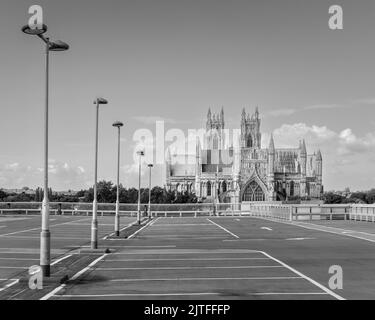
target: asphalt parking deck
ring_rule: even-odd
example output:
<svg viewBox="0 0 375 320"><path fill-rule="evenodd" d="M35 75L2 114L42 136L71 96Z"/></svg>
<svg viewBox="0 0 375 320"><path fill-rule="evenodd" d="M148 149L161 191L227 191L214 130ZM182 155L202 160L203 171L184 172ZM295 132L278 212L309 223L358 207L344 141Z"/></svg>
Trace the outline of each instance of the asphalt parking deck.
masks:
<svg viewBox="0 0 375 320"><path fill-rule="evenodd" d="M39 264L40 228L41 220L40 216L0 216L0 292L6 289L9 284L13 283L23 271L27 270L30 266ZM91 224L91 217L81 216L50 216L51 245L51 253L52 263L71 250L90 244ZM99 225L99 239L101 239L106 235L113 232L114 218L105 216L103 217L98 217ZM122 217L121 221L123 226L135 221L134 218Z"/></svg>
<svg viewBox="0 0 375 320"><path fill-rule="evenodd" d="M331 233L332 224L316 223L311 229L311 224L298 224L246 217L215 217L181 218L156 218L130 239L103 240L107 223L103 220L101 226L101 245L115 250L111 253L102 255L88 267L72 282L60 287L46 295L45 299L210 299L375 299L375 244L370 238L375 224L358 225L343 221L335 225L336 231ZM91 230L79 231L80 227L89 227L90 219L79 221L77 217L62 226L69 227L69 237L75 238L86 237ZM343 271L343 289L330 288L329 280L332 275L328 272L331 266L340 266ZM347 230L355 232L366 229L368 234L360 238L355 237ZM75 239L64 242L65 249L81 240ZM33 258L33 254L24 252L22 257ZM66 236L62 231L55 233L58 238ZM8 252L9 257L21 257L16 253ZM0 234L0 240L14 241ZM58 221L55 227L58 232L62 221ZM20 260L16 265L22 267L24 263ZM56 246L56 241L54 250L62 250ZM108 228L112 230L110 221ZM77 233L73 231L78 226ZM31 260L25 266L35 261Z"/></svg>

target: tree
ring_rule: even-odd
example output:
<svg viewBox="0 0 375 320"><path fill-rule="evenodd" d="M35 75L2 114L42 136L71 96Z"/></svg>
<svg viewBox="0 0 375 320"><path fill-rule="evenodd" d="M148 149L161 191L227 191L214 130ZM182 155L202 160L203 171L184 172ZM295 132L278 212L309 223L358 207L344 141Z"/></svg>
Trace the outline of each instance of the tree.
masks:
<svg viewBox="0 0 375 320"><path fill-rule="evenodd" d="M371 190L367 192L366 197L366 201L368 204L372 204L375 203L375 189L371 189Z"/></svg>
<svg viewBox="0 0 375 320"><path fill-rule="evenodd" d="M343 203L345 198L346 197L344 197L333 192L328 192L323 195L323 199L325 204L336 204Z"/></svg>
<svg viewBox="0 0 375 320"><path fill-rule="evenodd" d="M5 197L6 199L7 195L3 190L0 190L0 200L3 201Z"/></svg>

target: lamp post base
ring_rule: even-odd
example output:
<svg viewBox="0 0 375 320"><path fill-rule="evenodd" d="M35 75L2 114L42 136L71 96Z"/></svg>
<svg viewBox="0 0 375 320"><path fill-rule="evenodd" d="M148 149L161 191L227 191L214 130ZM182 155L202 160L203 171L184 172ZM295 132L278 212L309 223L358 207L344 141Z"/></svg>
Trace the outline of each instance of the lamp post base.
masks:
<svg viewBox="0 0 375 320"><path fill-rule="evenodd" d="M98 247L98 222L97 220L93 220L92 223L92 234L91 245L91 249L97 249Z"/></svg>
<svg viewBox="0 0 375 320"><path fill-rule="evenodd" d="M42 271L43 277L50 277L50 265L42 265L40 266Z"/></svg>
<svg viewBox="0 0 375 320"><path fill-rule="evenodd" d="M45 277L49 277L50 275L50 239L51 235L49 230L42 230L40 237L41 242L40 243L40 265L42 269L43 275Z"/></svg>

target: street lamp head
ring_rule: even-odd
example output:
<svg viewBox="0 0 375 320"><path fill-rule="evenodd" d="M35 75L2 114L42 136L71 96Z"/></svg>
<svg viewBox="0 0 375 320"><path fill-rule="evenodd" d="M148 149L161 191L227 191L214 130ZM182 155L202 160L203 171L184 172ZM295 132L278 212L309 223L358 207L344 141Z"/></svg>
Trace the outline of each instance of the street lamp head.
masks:
<svg viewBox="0 0 375 320"><path fill-rule="evenodd" d="M153 164L148 164L148 167L151 168L153 167Z"/></svg>
<svg viewBox="0 0 375 320"><path fill-rule="evenodd" d="M44 34L47 30L47 27L44 23L41 28L32 28L28 25L23 26L22 28L22 32L29 35L40 35Z"/></svg>
<svg viewBox="0 0 375 320"><path fill-rule="evenodd" d="M135 153L137 153L137 155L142 156L144 156L145 152L143 150L139 150Z"/></svg>
<svg viewBox="0 0 375 320"><path fill-rule="evenodd" d="M123 126L125 124L121 123L123 122L117 121L115 122L114 122L112 126L115 127L119 128Z"/></svg>
<svg viewBox="0 0 375 320"><path fill-rule="evenodd" d="M69 45L63 41L57 40L58 41L50 42L49 46L49 50L52 51L67 51L69 49Z"/></svg>
<svg viewBox="0 0 375 320"><path fill-rule="evenodd" d="M94 104L108 104L108 101L106 99L102 98L97 98L94 102Z"/></svg>

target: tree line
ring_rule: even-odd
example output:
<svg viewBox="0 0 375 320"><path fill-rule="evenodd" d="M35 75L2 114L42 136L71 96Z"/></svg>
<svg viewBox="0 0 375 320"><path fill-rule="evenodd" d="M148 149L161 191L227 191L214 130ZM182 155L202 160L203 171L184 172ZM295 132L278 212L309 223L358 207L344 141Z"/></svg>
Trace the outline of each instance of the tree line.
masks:
<svg viewBox="0 0 375 320"><path fill-rule="evenodd" d="M338 192L328 192L324 193L323 197L324 203L329 204L348 204L352 203L363 204L374 204L375 202L375 189L372 189L368 191L363 191L353 192L346 195L337 193Z"/></svg>
<svg viewBox="0 0 375 320"><path fill-rule="evenodd" d="M368 191L364 191L341 193L330 191L324 193L323 198L324 203L329 204L343 204L354 203L371 204L375 203L375 188ZM151 203L163 203L167 204L174 203L197 203L198 199L195 195L187 192L178 192L168 191L161 187L156 186L151 189ZM49 191L49 200L53 202L93 202L93 187L86 190L81 190L74 194L59 194L55 192L50 188ZM43 199L43 188L37 188L34 195L26 192L16 194L9 194L0 189L0 201L7 202L41 202ZM104 180L97 183L97 194L98 202L103 203L112 203L116 202L116 195L117 187L113 182ZM138 203L138 189L134 188L126 188L120 185L120 190L119 199L121 203ZM141 188L141 203L144 204L148 203L149 192L149 188ZM25 192L29 188L24 188Z"/></svg>
<svg viewBox="0 0 375 320"><path fill-rule="evenodd" d="M198 201L197 197L193 194L186 192L178 192L168 191L161 187L156 186L151 189L151 203L163 203L167 204L174 203L197 203ZM93 187L85 190L81 190L74 194L59 194L49 189L48 195L51 202L92 202L94 197L94 192ZM44 193L42 188L37 188L34 194L25 193L15 194L8 194L0 189L0 201L7 202L30 202L35 201L40 203L43 199ZM99 203L115 203L116 201L117 186L113 182L104 180L97 183L97 198ZM121 185L119 187L119 201L122 203L138 203L138 189L134 188L126 188ZM149 202L149 188L141 188L141 195L140 200L143 205Z"/></svg>

